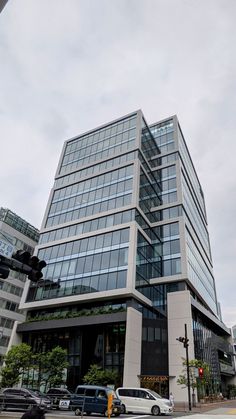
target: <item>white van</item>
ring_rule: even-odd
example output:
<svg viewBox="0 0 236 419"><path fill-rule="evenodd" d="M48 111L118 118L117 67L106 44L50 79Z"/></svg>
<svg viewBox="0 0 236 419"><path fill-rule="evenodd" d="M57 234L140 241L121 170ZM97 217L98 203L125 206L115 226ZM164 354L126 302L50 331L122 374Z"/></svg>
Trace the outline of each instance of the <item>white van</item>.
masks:
<svg viewBox="0 0 236 419"><path fill-rule="evenodd" d="M130 412L135 413L142 413L151 414L155 416L163 414L169 414L173 412L173 408L168 399L163 398L158 394L155 391L144 388L121 387L116 389L116 393L118 397L122 403L122 413L126 413Z"/></svg>

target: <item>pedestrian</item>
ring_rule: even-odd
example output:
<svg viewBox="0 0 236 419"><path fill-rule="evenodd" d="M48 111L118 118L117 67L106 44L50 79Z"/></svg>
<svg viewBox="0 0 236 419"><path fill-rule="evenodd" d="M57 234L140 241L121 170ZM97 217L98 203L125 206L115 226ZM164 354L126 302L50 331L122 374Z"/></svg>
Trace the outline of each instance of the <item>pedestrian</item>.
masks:
<svg viewBox="0 0 236 419"><path fill-rule="evenodd" d="M173 392L170 392L169 399L171 405L174 409L174 397L172 393Z"/></svg>
<svg viewBox="0 0 236 419"><path fill-rule="evenodd" d="M29 411L25 412L21 418L22 419L45 419L45 413L44 409L43 409L38 406L33 406Z"/></svg>

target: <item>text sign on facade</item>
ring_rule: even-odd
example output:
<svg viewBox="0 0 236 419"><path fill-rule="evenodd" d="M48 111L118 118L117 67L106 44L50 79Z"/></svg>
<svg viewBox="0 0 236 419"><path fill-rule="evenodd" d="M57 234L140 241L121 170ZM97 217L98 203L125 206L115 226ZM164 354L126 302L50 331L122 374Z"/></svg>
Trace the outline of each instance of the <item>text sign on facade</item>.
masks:
<svg viewBox="0 0 236 419"><path fill-rule="evenodd" d="M11 258L12 255L14 251L14 246L6 242L0 238L0 255L10 258Z"/></svg>

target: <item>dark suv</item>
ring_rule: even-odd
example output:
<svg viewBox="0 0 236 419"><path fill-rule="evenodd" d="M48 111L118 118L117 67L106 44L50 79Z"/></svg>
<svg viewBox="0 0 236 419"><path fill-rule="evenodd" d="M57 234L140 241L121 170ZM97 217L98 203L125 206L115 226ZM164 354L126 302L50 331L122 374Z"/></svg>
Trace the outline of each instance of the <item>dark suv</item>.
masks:
<svg viewBox="0 0 236 419"><path fill-rule="evenodd" d="M52 403L50 399L46 396L42 397L30 390L22 388L6 388L1 390L0 397L0 406L1 410L11 409L15 409L26 410L32 406L36 405L40 406L46 410L51 409Z"/></svg>
<svg viewBox="0 0 236 419"><path fill-rule="evenodd" d="M60 401L64 399L68 401L71 399L72 393L68 390L64 388L51 388L47 391L46 395L51 399L52 403L52 407L57 409L60 408ZM61 406L62 408L66 408L68 406ZM68 405L69 407L69 402Z"/></svg>

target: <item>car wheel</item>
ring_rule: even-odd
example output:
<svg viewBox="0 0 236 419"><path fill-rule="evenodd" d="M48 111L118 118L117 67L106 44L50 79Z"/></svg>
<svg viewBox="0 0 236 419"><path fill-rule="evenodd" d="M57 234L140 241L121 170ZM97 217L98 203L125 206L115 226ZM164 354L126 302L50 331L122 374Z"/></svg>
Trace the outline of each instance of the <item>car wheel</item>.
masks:
<svg viewBox="0 0 236 419"><path fill-rule="evenodd" d="M159 407L155 405L154 407L153 405L151 412L153 416L157 416L160 415L160 408Z"/></svg>
<svg viewBox="0 0 236 419"><path fill-rule="evenodd" d="M86 415L91 415L91 412L90 411L86 411Z"/></svg>
<svg viewBox="0 0 236 419"><path fill-rule="evenodd" d="M126 408L124 404L122 404L121 407L120 413L123 414L127 413L126 412Z"/></svg>
<svg viewBox="0 0 236 419"><path fill-rule="evenodd" d="M75 414L76 416L80 416L81 414L81 410L78 408L75 409Z"/></svg>
<svg viewBox="0 0 236 419"><path fill-rule="evenodd" d="M120 416L120 413L115 413L114 416L116 417Z"/></svg>
<svg viewBox="0 0 236 419"><path fill-rule="evenodd" d="M106 417L108 417L109 416L108 411L109 410L105 410L104 415Z"/></svg>

